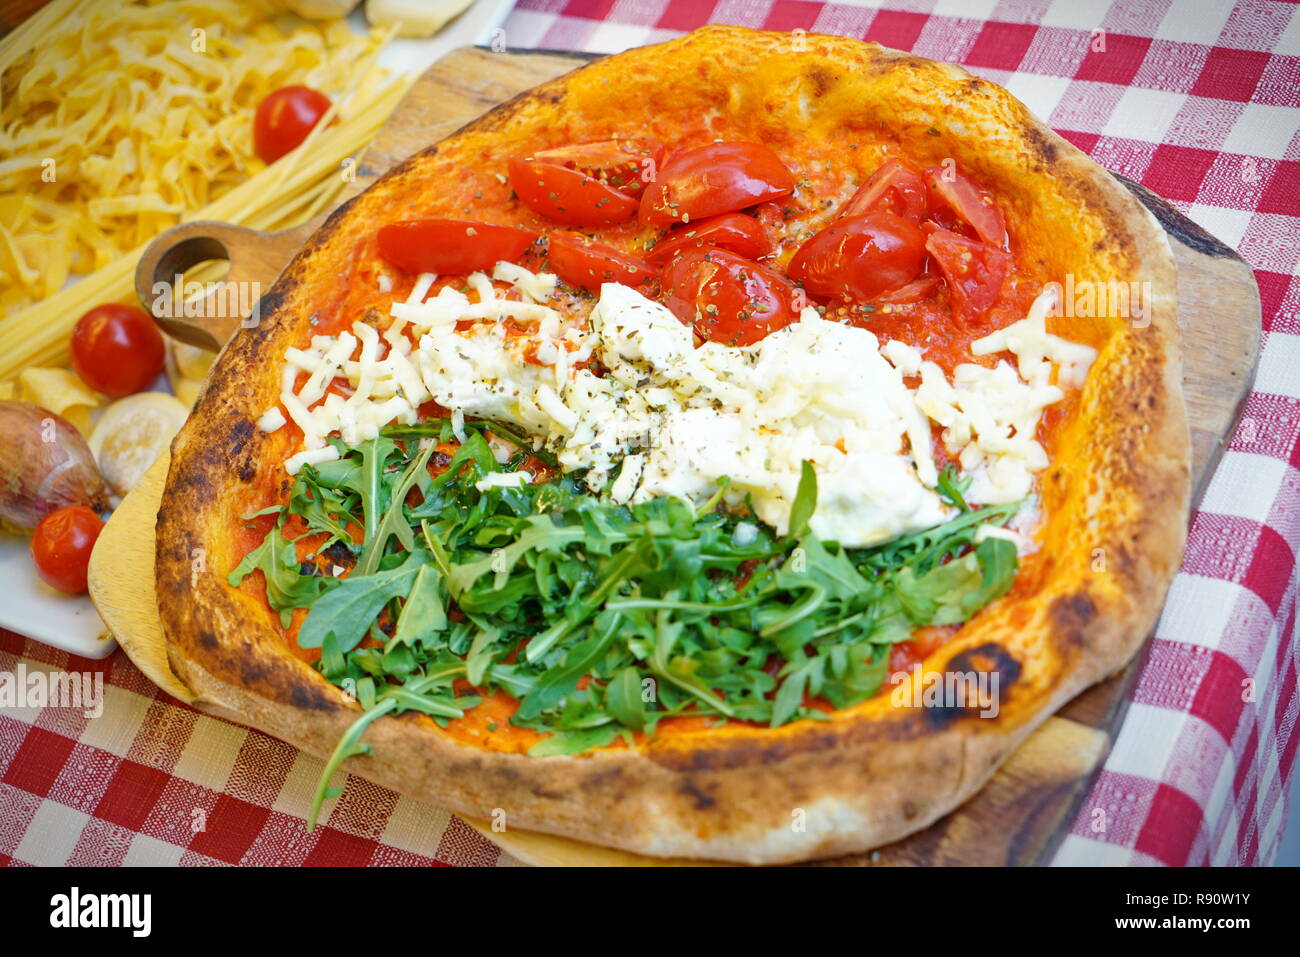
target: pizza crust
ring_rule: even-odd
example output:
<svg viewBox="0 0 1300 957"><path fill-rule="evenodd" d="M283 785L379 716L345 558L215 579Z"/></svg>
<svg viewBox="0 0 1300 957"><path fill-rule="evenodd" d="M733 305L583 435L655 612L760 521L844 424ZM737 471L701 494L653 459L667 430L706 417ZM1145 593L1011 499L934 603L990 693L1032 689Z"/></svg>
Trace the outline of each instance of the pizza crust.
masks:
<svg viewBox="0 0 1300 957"><path fill-rule="evenodd" d="M1121 669L1144 643L1181 557L1188 513L1189 439L1182 397L1174 263L1165 235L1143 207L1098 165L1041 124L1004 90L952 67L850 39L708 27L675 41L604 59L519 96L409 160L332 215L263 300L261 325L240 331L223 352L189 421L176 440L158 522L157 594L173 668L208 707L326 758L360 709L290 651L263 606L225 583L225 573L239 561L240 496L283 456L252 422L279 394L279 356L309 335L308 318L358 242L457 168L564 140L573 117L588 117L584 141L627 130L631 117L657 118L671 101L677 111L768 142L792 135L830 142L831 136L884 123L910 154L938 161L938 143L1002 200L1013 238L1034 253L1042 276L1149 281L1154 298L1148 326L1098 318L1052 329L1100 348L1078 408L1040 482L1048 519L1039 539L1048 556L1040 576L982 611L926 663L926 669L997 672L1002 692L998 716L982 719L970 709L897 708L888 694L836 713L832 722L802 721L774 729L729 726L569 757L533 758L479 748L454 739L421 714L381 717L365 734L373 755L350 759L345 768L416 798L478 818L504 812L507 825L652 855L773 864L859 852L920 830L973 795L1030 731L1081 690ZM209 573L190 577L198 553Z"/></svg>

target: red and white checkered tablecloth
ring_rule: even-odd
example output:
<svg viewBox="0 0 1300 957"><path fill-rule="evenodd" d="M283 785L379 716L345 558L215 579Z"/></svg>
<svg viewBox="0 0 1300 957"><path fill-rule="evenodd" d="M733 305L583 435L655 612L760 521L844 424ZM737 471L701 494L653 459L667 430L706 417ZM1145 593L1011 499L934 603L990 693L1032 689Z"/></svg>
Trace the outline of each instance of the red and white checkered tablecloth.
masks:
<svg viewBox="0 0 1300 957"><path fill-rule="evenodd" d="M1240 253L1254 267L1263 304L1264 340L1258 376L1242 422L1193 520L1188 548L1115 748L1056 858L1056 863L1266 864L1276 854L1297 741L1296 557L1300 542L1300 86L1300 8L1280 0L1116 0L888 0L882 3L813 3L794 0L524 0L504 24L509 46L611 52L668 38L709 22L845 34L957 63L1008 87L1039 116L1103 165L1149 186ZM354 777L322 827L307 835L302 824L321 763L276 740L200 714L161 694L118 652L104 662L83 661L0 631L0 669L96 671L105 675L104 711L96 718L65 708L0 709L0 864L515 864L457 819Z"/></svg>

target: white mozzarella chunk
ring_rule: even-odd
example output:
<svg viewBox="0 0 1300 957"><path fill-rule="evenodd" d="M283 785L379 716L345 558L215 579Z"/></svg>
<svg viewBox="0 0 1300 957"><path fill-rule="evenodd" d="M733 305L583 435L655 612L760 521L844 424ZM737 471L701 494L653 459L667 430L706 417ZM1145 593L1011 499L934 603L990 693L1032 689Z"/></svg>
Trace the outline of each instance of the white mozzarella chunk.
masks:
<svg viewBox="0 0 1300 957"><path fill-rule="evenodd" d="M588 319L611 375L625 386L635 386L640 380L661 370L677 369L694 357L693 332L663 305L648 299L626 286L609 283L602 286L600 299Z"/></svg>
<svg viewBox="0 0 1300 957"><path fill-rule="evenodd" d="M492 473L475 482L475 488L481 492L494 488L518 487L528 484L532 479L532 473L523 470L509 473Z"/></svg>
<svg viewBox="0 0 1300 957"><path fill-rule="evenodd" d="M435 273L423 273L418 275L415 283L407 300L407 304L419 304L424 302L437 277Z"/></svg>
<svg viewBox="0 0 1300 957"><path fill-rule="evenodd" d="M610 489L610 497L616 504L625 504L630 501L635 492L645 468L645 456L638 453L628 455L623 458L620 473Z"/></svg>
<svg viewBox="0 0 1300 957"><path fill-rule="evenodd" d="M847 545L870 545L882 543L902 534L940 524L949 513L937 495L922 485L917 474L901 456L874 452L865 452L830 458L826 468L818 470L819 488L818 506L810 523L811 530L823 539L833 539ZM785 496L791 501L797 486L789 476ZM788 519L789 504L782 500L782 517ZM783 526L773 524L781 532Z"/></svg>
<svg viewBox="0 0 1300 957"><path fill-rule="evenodd" d="M288 458L284 464L289 475L296 475L303 465L309 464L316 465L339 459L338 450L333 446L327 446L323 448L302 451Z"/></svg>
<svg viewBox="0 0 1300 957"><path fill-rule="evenodd" d="M309 450L322 448L325 444L324 435L326 434L317 427L317 420L313 414L298 398L290 389L281 393L280 400L290 418L304 434L304 448Z"/></svg>
<svg viewBox="0 0 1300 957"><path fill-rule="evenodd" d="M524 302L519 300L487 299L468 306L457 319L462 320L497 319L512 318L529 321L558 323L560 316L555 310L541 304Z"/></svg>
<svg viewBox="0 0 1300 957"><path fill-rule="evenodd" d="M1046 319L1056 302L1056 293L1049 287L1034 300L1027 317L970 344L972 355L986 355L1008 350L1016 355L1021 377L1037 387L1048 384L1053 362L1058 368L1058 381L1071 387L1080 388L1098 351L1089 346L1064 339L1046 332Z"/></svg>
<svg viewBox="0 0 1300 957"><path fill-rule="evenodd" d="M486 274L481 272L473 272L467 278L466 283L470 290L476 294L479 303L491 302L497 298L492 282Z"/></svg>
<svg viewBox="0 0 1300 957"><path fill-rule="evenodd" d="M558 278L555 274L541 273L534 273L523 267L507 261L499 261L494 268L492 278L499 281L508 282L530 302L543 303L553 295L558 283Z"/></svg>
<svg viewBox="0 0 1300 957"><path fill-rule="evenodd" d="M343 333L325 350L298 394L299 400L306 406L312 405L323 397L328 385L343 368L343 364L351 354L356 344L356 339L348 333ZM358 323L354 326L365 324Z"/></svg>
<svg viewBox="0 0 1300 957"><path fill-rule="evenodd" d="M276 431L287 423L287 421L282 411L277 407L272 407L264 412L258 419L256 423L258 428L265 433L271 433Z"/></svg>
<svg viewBox="0 0 1300 957"><path fill-rule="evenodd" d="M721 477L728 475L741 484L753 470L756 458L763 456L755 436L747 431L738 414L721 412L705 407L676 409L665 414L655 430L640 484L633 500L638 502L661 496L675 497L695 502L703 501L713 494Z"/></svg>
<svg viewBox="0 0 1300 957"><path fill-rule="evenodd" d="M549 444L555 449L559 463L567 471L583 468L590 469L587 479L589 487L603 487L608 474L619 459L629 451L648 446L663 414L648 406L642 393L625 391L610 377L597 377L587 369L579 370L560 397L577 419L566 435L552 436Z"/></svg>
<svg viewBox="0 0 1300 957"><path fill-rule="evenodd" d="M914 408L897 370L885 361L871 332L826 321L809 309L798 322L773 334L754 347L736 348L710 344L691 350L687 336L671 337L660 309L641 308L600 316L602 341L616 343L619 358L603 357L611 370L623 361L623 377L664 384L639 389L649 405L666 407L660 418L649 422L644 467L633 502L667 494L699 503L713 494L724 476L731 480L728 499L739 504L748 496L762 519L783 533L805 459L813 462L819 476L819 506L813 520L813 531L849 544L870 544L942 519L944 511L939 498L922 481L907 452L911 435L920 439L922 469L929 465L929 426ZM661 403L659 393L675 392L675 402Z"/></svg>
<svg viewBox="0 0 1300 957"><path fill-rule="evenodd" d="M562 429L567 432L572 433L579 421L578 415L568 408L548 384L544 383L538 387L536 394L536 400L539 407Z"/></svg>
<svg viewBox="0 0 1300 957"><path fill-rule="evenodd" d="M1035 438L1042 410L1065 395L1056 385L1034 386L1023 381L1009 364L1002 360L992 369L965 363L955 368L951 386L935 363L924 362L921 368L922 383L916 391L917 406L932 420L944 427L943 438L949 453L957 456L960 466L975 477L967 497L982 504L996 504L1014 501L1029 494L1033 473L1047 466L1047 455Z"/></svg>
<svg viewBox="0 0 1300 957"><path fill-rule="evenodd" d="M544 367L524 362L521 346L507 344L503 326L479 324L461 335L449 329L439 334L427 334L421 338L416 363L424 385L431 397L443 407L474 416L499 419L543 434L549 430L549 418L540 412L532 400L543 381Z"/></svg>
<svg viewBox="0 0 1300 957"><path fill-rule="evenodd" d="M914 376L918 374L923 361L923 355L918 349L898 340L890 340L880 349L886 357L904 376Z"/></svg>

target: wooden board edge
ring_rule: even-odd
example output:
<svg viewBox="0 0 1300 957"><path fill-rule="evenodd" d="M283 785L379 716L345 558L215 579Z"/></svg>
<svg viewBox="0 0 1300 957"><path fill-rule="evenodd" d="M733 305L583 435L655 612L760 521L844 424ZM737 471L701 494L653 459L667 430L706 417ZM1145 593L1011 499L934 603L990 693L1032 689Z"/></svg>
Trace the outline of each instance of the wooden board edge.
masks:
<svg viewBox="0 0 1300 957"><path fill-rule="evenodd" d="M173 672L167 657L166 640L153 589L141 590L139 582L154 582L155 556L152 547L153 534L145 535L144 528L153 529L170 461L170 453L164 452L114 512L96 540L88 568L88 591L92 602L107 628L140 671L163 691L186 704L194 705L198 697Z"/></svg>

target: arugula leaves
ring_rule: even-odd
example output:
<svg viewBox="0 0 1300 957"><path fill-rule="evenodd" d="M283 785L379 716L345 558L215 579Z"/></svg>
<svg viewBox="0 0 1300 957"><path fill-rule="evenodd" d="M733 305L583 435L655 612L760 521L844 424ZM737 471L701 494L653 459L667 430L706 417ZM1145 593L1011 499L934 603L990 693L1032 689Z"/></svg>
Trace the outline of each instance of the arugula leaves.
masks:
<svg viewBox="0 0 1300 957"><path fill-rule="evenodd" d="M293 609L311 606L330 583L328 579L302 574L300 563L296 559L296 540L287 540L281 535L285 517L281 514L274 527L254 550L248 553L227 577L228 584L238 586L244 578L256 571L262 571L266 585L268 602L272 609L280 612L282 627L288 627Z"/></svg>
<svg viewBox="0 0 1300 957"><path fill-rule="evenodd" d="M844 549L809 532L817 498L816 473L804 462L787 534L779 537L748 515L664 498L625 507L586 492L575 475L520 487L476 488L484 476L520 467L522 453L499 465L484 433L525 441L492 423L465 423L466 439L436 475L429 467L436 442L450 440L449 422L436 420L415 426L393 426L357 449L341 449L340 461L302 468L274 528L229 576L233 585L257 569L266 576L269 604L285 616L295 608L309 608L297 638L303 648L321 648L320 669L333 683L353 690L366 709L331 760L326 777L347 757L366 752L360 734L378 715L418 710L443 723L479 703L478 693L504 692L520 701L511 723L547 734L532 754L574 753L654 730L663 718L692 714L778 726L875 696L886 677L890 648L924 625L958 624L1011 588L1017 566L1015 545L1001 538L974 539L981 524L1004 525L1018 505L971 509L955 470L946 470L937 489L956 514L942 525L869 549ZM295 543L284 535L291 514L325 545L352 553L354 567L345 579L322 576L294 560ZM475 693L455 690L456 678L467 678ZM348 529L366 530L358 542Z"/></svg>
<svg viewBox="0 0 1300 957"><path fill-rule="evenodd" d="M339 651L345 654L357 646L389 602L412 591L412 585L418 573L426 568L427 553L411 552L395 567L369 574L361 574L341 580L314 603L298 634L298 645L303 648L321 648L328 637L333 636Z"/></svg>

